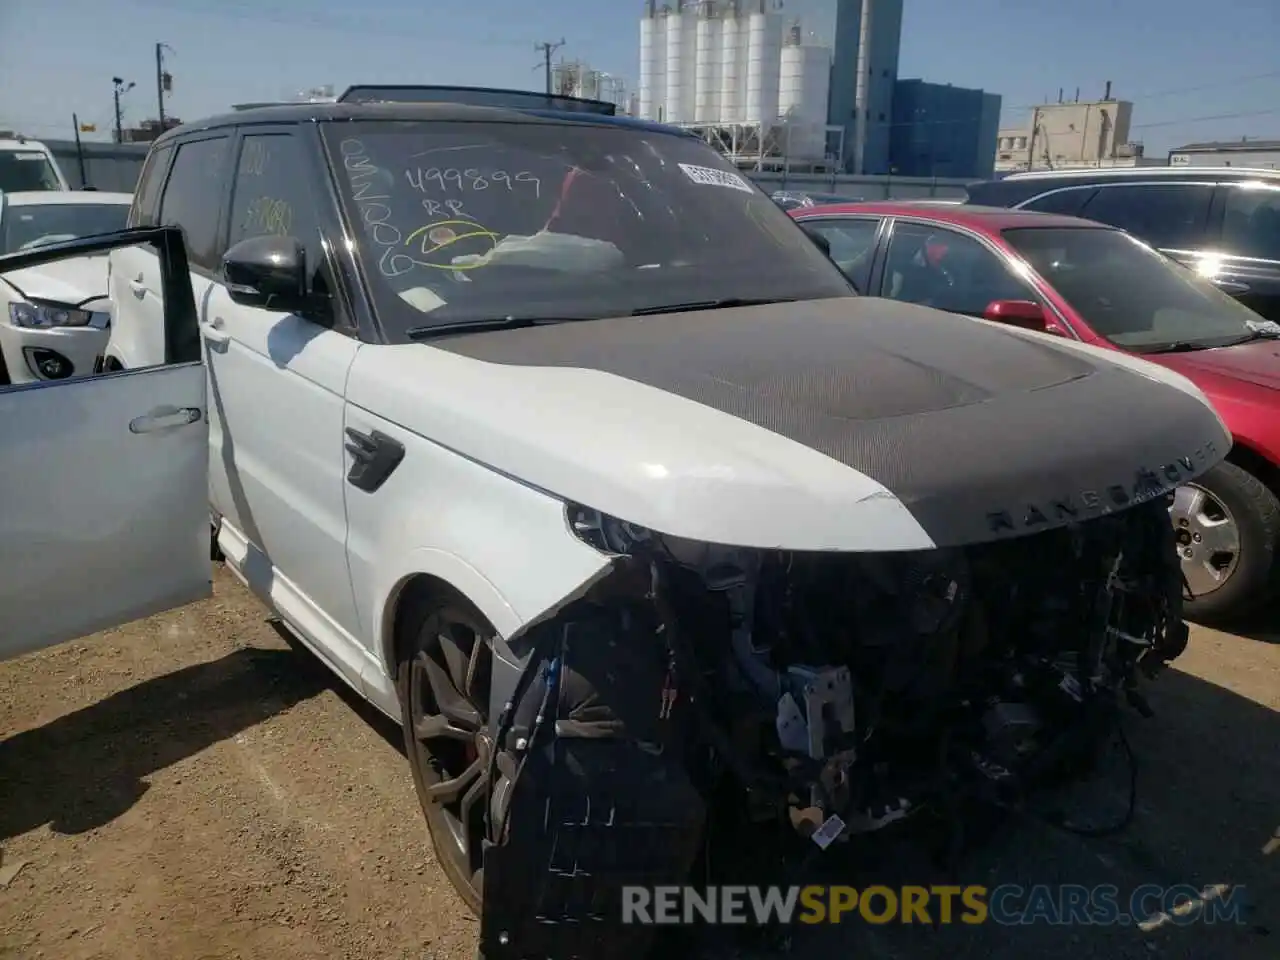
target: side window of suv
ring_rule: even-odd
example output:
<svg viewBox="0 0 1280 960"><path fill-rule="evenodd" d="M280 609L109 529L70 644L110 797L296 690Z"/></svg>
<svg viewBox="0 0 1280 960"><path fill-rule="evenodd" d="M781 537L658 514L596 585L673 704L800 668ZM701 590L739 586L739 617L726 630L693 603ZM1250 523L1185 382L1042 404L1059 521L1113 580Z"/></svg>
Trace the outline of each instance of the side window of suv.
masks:
<svg viewBox="0 0 1280 960"><path fill-rule="evenodd" d="M1124 229L1154 247L1172 249L1195 249L1204 244L1204 233L1213 185L1189 183L1172 184L1146 184L1103 186L1083 207L1080 216Z"/></svg>
<svg viewBox="0 0 1280 960"><path fill-rule="evenodd" d="M249 134L243 138L235 176L231 208L228 247L248 238L266 235L288 236L297 239L306 248L308 268L314 270L321 261L318 225L308 175L309 166L303 143L288 133Z"/></svg>
<svg viewBox="0 0 1280 960"><path fill-rule="evenodd" d="M135 190L134 200L130 210L127 223L129 227L145 227L155 225L157 220L159 196L164 180L172 147L167 144L151 151L146 161Z"/></svg>
<svg viewBox="0 0 1280 960"><path fill-rule="evenodd" d="M220 211L225 194L224 175L229 139L226 135L182 143L177 149L160 205L159 223L166 225L177 225L183 229L191 267L212 271L216 268Z"/></svg>
<svg viewBox="0 0 1280 960"><path fill-rule="evenodd" d="M329 292L324 271L324 252L321 243L320 221L317 215L317 191L313 188L306 144L298 137L288 133L257 133L243 136L237 165L231 206L228 248L245 239L266 235L291 236L304 246L313 291Z"/></svg>
<svg viewBox="0 0 1280 960"><path fill-rule="evenodd" d="M1247 188L1236 186L1227 189L1224 210L1222 245L1225 252L1239 256L1276 261L1280 261L1280 189L1268 187L1260 188Z"/></svg>
<svg viewBox="0 0 1280 960"><path fill-rule="evenodd" d="M1036 197L1022 205L1022 209L1071 216L1079 216L1082 208L1097 188L1092 186L1058 190Z"/></svg>

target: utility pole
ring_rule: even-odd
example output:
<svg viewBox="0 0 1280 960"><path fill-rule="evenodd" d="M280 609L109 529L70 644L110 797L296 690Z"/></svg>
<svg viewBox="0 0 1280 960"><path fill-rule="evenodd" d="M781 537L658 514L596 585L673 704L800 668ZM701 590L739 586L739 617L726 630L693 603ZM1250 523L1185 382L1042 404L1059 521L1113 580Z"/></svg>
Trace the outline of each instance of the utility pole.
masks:
<svg viewBox="0 0 1280 960"><path fill-rule="evenodd" d="M122 94L128 92L137 85L131 81L127 83L120 77L112 77L114 100L115 134L115 143L123 143L122 112L120 99Z"/></svg>
<svg viewBox="0 0 1280 960"><path fill-rule="evenodd" d="M564 46L566 42L563 37L559 42L546 42L535 44L535 49L543 54L543 61L545 81L545 90L548 95L553 95L552 68L552 56L554 52Z"/></svg>
<svg viewBox="0 0 1280 960"><path fill-rule="evenodd" d="M79 174L82 187L88 186L85 161L80 133L81 129L77 114L73 112L73 126L75 137L75 141Z"/></svg>
<svg viewBox="0 0 1280 960"><path fill-rule="evenodd" d="M163 42L156 42L155 47L156 81L158 111L159 133L165 132L165 120L164 95L172 90L172 75L164 70L163 53L167 48L171 53L173 49Z"/></svg>
<svg viewBox="0 0 1280 960"><path fill-rule="evenodd" d="M1033 110L1033 114L1031 128L1028 145L1028 161L1027 170L1030 171L1034 168L1035 158L1035 147L1038 129L1040 122L1040 110L1038 107Z"/></svg>

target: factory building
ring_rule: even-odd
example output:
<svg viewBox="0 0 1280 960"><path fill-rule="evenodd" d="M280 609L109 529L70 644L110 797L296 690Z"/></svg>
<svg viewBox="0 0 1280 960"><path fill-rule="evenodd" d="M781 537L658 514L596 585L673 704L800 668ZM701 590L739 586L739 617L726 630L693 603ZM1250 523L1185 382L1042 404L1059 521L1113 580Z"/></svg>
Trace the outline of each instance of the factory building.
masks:
<svg viewBox="0 0 1280 960"><path fill-rule="evenodd" d="M839 137L834 148L829 146L827 112L832 50L806 38L799 22L786 22L771 0L679 0L663 5L649 0L640 27L640 77L637 107L639 116L693 129L741 166L758 169L829 169L839 155Z"/></svg>
<svg viewBox="0 0 1280 960"><path fill-rule="evenodd" d="M1145 158L1143 144L1129 139L1134 103L1111 97L1111 83L1107 80L1101 100L1080 101L1078 88L1074 100L1064 100L1060 90L1058 102L1042 104L1032 108L1026 126L999 130L997 134L996 171L1130 167L1163 164L1161 160Z"/></svg>
<svg viewBox="0 0 1280 960"><path fill-rule="evenodd" d="M1168 159L1169 165L1183 167L1190 166L1229 167L1280 170L1280 140L1252 138L1246 137L1236 141L1221 141L1194 143L1175 148L1169 152Z"/></svg>
<svg viewBox="0 0 1280 960"><path fill-rule="evenodd" d="M844 147L841 168L850 174L884 174L890 170L889 147L894 89L897 77L904 0L836 0L834 52L827 123L842 129Z"/></svg>
<svg viewBox="0 0 1280 960"><path fill-rule="evenodd" d="M892 124L889 142L890 169L894 176L987 179L993 175L1002 97L981 90L927 82L919 79L898 80L893 89Z"/></svg>
<svg viewBox="0 0 1280 960"><path fill-rule="evenodd" d="M634 108L638 116L693 129L741 168L884 175L894 166L920 171L912 176L989 176L998 126L999 98L979 91L897 79L904 0L832 0L831 44L820 43L797 19L784 19L781 0L648 0L640 24L640 80Z"/></svg>
<svg viewBox="0 0 1280 960"><path fill-rule="evenodd" d="M632 114L632 95L623 79L613 74L595 69L581 60L568 61L562 58L552 69L552 90L556 95L589 99L613 103L620 114Z"/></svg>

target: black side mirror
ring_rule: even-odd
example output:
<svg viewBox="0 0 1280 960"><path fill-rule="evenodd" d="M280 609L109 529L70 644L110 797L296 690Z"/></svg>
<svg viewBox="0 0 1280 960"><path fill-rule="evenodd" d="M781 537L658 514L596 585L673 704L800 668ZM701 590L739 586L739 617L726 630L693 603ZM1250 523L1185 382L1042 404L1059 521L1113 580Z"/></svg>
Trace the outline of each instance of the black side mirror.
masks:
<svg viewBox="0 0 1280 960"><path fill-rule="evenodd" d="M266 235L242 240L230 248L222 257L222 269L231 299L237 304L293 313L304 313L310 305L305 247L296 239L288 236Z"/></svg>
<svg viewBox="0 0 1280 960"><path fill-rule="evenodd" d="M831 250L830 243L826 236L814 228L802 225L802 228L811 241L822 251L824 255L830 258L831 254Z"/></svg>

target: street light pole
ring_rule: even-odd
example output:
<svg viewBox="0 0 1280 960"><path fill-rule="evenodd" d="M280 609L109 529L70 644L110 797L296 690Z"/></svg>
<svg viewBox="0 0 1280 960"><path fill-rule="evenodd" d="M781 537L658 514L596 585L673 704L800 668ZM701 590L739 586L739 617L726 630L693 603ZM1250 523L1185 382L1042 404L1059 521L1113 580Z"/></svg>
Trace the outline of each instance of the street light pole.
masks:
<svg viewBox="0 0 1280 960"><path fill-rule="evenodd" d="M126 83L122 78L113 77L114 110L115 124L115 143L123 143L122 112L120 99L122 94L132 89L136 85L133 81Z"/></svg>

